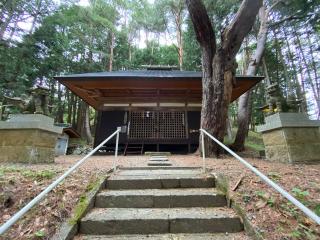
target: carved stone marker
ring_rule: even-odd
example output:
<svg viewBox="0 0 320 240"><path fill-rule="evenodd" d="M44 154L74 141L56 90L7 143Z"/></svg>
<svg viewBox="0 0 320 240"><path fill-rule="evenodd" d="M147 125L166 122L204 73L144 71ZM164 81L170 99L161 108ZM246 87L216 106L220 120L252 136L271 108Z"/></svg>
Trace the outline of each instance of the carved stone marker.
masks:
<svg viewBox="0 0 320 240"><path fill-rule="evenodd" d="M38 85L34 88L29 89L27 92L28 92L30 96L25 95L27 94L22 94L21 97L13 97L13 98L6 96L4 96L6 102L12 105L12 106L16 106L20 111L22 113L28 114L33 113L38 114L49 115L48 102L49 104L49 89Z"/></svg>
<svg viewBox="0 0 320 240"><path fill-rule="evenodd" d="M54 120L47 116L40 114L19 114L15 115L7 121L0 121L0 162L9 162L32 163L45 163L54 162L55 148L58 135L62 133L63 128L54 126Z"/></svg>
<svg viewBox="0 0 320 240"><path fill-rule="evenodd" d="M288 163L311 163L320 162L320 133L319 129L320 125L320 121L316 120L310 120L305 114L299 113L276 113L266 117L264 125L258 126L258 132L261 132L265 147L266 156L267 160Z"/></svg>

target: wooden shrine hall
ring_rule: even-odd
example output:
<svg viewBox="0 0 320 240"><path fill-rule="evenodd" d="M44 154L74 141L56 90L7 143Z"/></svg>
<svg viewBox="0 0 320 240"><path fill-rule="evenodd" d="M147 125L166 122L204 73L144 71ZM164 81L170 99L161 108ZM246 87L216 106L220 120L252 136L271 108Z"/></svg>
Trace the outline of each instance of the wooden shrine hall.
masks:
<svg viewBox="0 0 320 240"><path fill-rule="evenodd" d="M78 74L56 77L56 79L98 111L98 119L95 132L94 147L100 143L120 126L125 126L125 132L120 134L119 147L125 154L134 153L142 153L146 151L192 152L198 148L202 91L202 73L198 72L174 70L168 67L151 67L145 70L138 70L90 73ZM263 77L245 76L237 76L232 95L232 102L263 79ZM105 153L114 149L115 139L108 143L104 149Z"/></svg>

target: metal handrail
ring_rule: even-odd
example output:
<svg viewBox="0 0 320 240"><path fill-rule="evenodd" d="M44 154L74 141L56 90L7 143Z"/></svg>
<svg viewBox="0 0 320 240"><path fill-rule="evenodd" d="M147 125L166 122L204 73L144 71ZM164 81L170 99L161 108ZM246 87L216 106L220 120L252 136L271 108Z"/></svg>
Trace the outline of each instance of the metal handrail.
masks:
<svg viewBox="0 0 320 240"><path fill-rule="evenodd" d="M5 223L1 226L0 227L0 235L4 234L13 224L17 221L28 211L47 195L48 193L60 183L70 174L75 170L99 149L107 142L116 135L117 135L116 145L115 156L113 163L113 168L115 171L118 152L118 146L119 134L122 128L118 127L117 130L101 143L83 158L74 165L69 169L62 175L52 183L44 190L39 194L25 206L21 209Z"/></svg>
<svg viewBox="0 0 320 240"><path fill-rule="evenodd" d="M205 130L204 129L200 129L202 136L201 135L202 145L202 151L203 161L205 161L204 142L204 134L205 134L228 152L242 163L253 172L258 176L266 183L270 186L272 187L279 192L282 196L286 198L297 207L318 224L320 225L320 217L316 215L313 211L308 208L295 198L289 193L262 173L257 169L250 164L222 143L210 134Z"/></svg>

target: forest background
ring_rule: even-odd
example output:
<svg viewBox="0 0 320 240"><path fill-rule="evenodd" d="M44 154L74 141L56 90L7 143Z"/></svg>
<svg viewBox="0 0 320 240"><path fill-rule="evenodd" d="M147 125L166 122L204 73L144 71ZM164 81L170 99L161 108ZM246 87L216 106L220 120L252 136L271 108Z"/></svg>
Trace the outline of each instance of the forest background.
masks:
<svg viewBox="0 0 320 240"><path fill-rule="evenodd" d="M184 0L161 0L157 1L139 0L90 0L86 1L64 0L57 1L45 0L1 0L0 5L0 103L5 95L13 97L20 96L36 84L50 88L51 113L57 123L68 123L78 130L81 135L88 143L92 142L96 122L97 112L63 86L53 79L54 76L75 73L137 69L141 69L143 65L174 65L183 70L201 71L201 51ZM267 36L264 47L264 54L256 75L264 75L266 79L251 90L251 97L246 105L248 109L247 119L252 130L264 120L263 114L258 108L266 104L266 87L272 83L278 83L285 99L292 97L302 100L302 110L314 119L320 119L320 35L320 0L264 0L264 6L267 11ZM234 17L242 1L238 0L203 0L219 40L219 35ZM236 58L238 63L237 74L245 75L257 46L262 20L261 13L249 35L246 37ZM233 127L237 126L237 113L242 110L238 106L238 102L233 102L229 108L229 119Z"/></svg>

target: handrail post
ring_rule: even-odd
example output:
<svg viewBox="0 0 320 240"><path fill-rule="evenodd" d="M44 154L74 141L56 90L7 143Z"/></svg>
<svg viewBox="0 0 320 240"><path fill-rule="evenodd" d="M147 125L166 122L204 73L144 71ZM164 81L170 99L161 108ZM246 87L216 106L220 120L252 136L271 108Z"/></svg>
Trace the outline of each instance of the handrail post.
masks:
<svg viewBox="0 0 320 240"><path fill-rule="evenodd" d="M116 165L118 161L118 150L119 138L119 134L121 130L121 127L118 127L117 129L118 131L116 137L116 141L115 156L113 162L113 170L116 171Z"/></svg>
<svg viewBox="0 0 320 240"><path fill-rule="evenodd" d="M204 134L205 133L201 132L201 144L202 152L203 166L203 172L205 172L206 165L205 160L205 153L204 138Z"/></svg>

